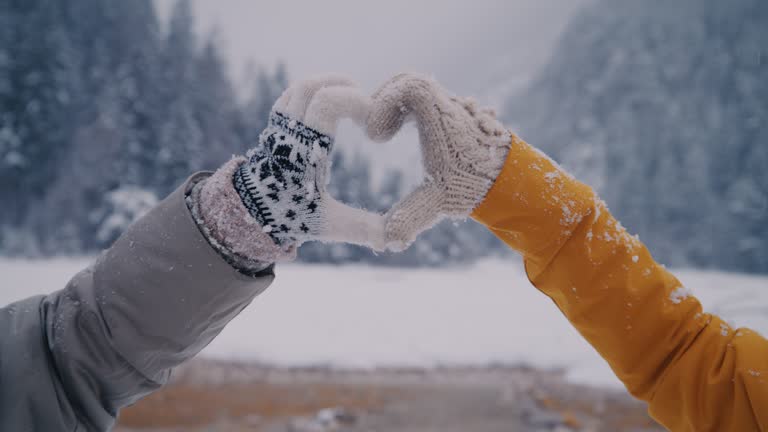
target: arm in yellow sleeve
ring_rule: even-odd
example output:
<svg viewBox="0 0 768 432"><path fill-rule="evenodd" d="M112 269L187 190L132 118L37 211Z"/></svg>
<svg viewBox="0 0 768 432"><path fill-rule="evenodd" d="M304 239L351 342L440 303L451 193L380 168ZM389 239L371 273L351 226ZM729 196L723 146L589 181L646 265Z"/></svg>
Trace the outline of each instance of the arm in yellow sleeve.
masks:
<svg viewBox="0 0 768 432"><path fill-rule="evenodd" d="M752 330L732 328L717 316L703 313L701 305L675 277L654 261L646 247L621 226L589 187L572 178L547 157L513 135L512 145L504 167L485 199L473 212L473 218L485 225L500 238L523 255L529 280L553 301L587 341L604 357L632 395L647 402L651 416L672 431L739 431L768 430L768 341Z"/></svg>

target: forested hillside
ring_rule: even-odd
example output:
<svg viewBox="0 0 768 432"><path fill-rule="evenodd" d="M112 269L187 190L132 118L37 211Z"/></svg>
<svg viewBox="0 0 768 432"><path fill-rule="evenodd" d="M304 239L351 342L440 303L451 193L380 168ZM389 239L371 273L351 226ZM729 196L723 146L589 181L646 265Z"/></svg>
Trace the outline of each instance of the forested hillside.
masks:
<svg viewBox="0 0 768 432"><path fill-rule="evenodd" d="M524 137L542 148L596 188L622 222L650 246L655 256L668 264L768 273L768 3L760 0L694 0L666 1L600 0L574 19L549 63L526 92L511 99L505 113L509 123L519 125Z"/></svg>

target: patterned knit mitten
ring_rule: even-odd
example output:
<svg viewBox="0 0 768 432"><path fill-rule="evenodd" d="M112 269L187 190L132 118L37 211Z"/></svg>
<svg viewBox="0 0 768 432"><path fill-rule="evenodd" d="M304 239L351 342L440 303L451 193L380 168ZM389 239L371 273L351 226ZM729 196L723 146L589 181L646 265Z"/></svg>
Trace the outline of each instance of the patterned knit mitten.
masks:
<svg viewBox="0 0 768 432"><path fill-rule="evenodd" d="M247 153L247 161L234 172L234 186L248 212L278 245L299 244L309 240L338 241L368 246L376 250L384 250L384 216L350 207L333 199L326 190L329 177L330 162L329 155L333 147L337 123L342 118L347 117L364 126L371 109L370 99L348 80L333 77L302 82L287 89L273 107L267 128L261 133L259 146Z"/></svg>
<svg viewBox="0 0 768 432"><path fill-rule="evenodd" d="M413 74L399 74L383 85L373 96L372 111L367 123L368 136L377 141L386 141L396 133L407 118L415 118L419 132L424 166L427 176L423 184L393 207L386 215L386 236L388 249L402 250L412 243L418 234L431 227L445 217L466 218L485 196L502 168L511 144L511 134L496 120L493 111L486 109L479 109L474 101L456 97L448 93L430 78Z"/></svg>

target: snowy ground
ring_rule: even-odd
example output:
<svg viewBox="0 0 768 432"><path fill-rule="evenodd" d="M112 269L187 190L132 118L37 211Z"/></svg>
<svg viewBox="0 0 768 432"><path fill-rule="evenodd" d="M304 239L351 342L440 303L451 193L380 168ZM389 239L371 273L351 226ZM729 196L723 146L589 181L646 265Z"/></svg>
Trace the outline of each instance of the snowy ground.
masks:
<svg viewBox="0 0 768 432"><path fill-rule="evenodd" d="M350 266L345 267L294 265L280 265L276 282L230 325L204 352L205 356L228 359L265 361L283 365L312 365L323 364L348 367L449 365L502 363L525 364L541 368L566 368L571 381L596 385L620 386L604 362L570 326L550 301L529 284L518 261L494 259L463 268L432 270L412 270ZM674 272L700 299L708 311L719 313L739 326L747 326L768 334L768 278L725 273L683 270ZM0 305L29 295L48 292L62 287L70 277L91 260L86 258L69 258L38 261L0 260Z"/></svg>

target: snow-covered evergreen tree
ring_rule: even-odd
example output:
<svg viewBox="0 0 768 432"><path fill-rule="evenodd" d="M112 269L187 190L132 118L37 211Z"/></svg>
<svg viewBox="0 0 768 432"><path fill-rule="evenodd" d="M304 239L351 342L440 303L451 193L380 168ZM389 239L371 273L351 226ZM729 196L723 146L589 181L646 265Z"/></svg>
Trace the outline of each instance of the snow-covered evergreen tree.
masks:
<svg viewBox="0 0 768 432"><path fill-rule="evenodd" d="M14 252L66 253L87 251L107 245L96 234L109 214L103 211L114 191L132 188L163 197L193 171L214 168L233 154L243 153L254 128L245 118L231 88L224 64L212 37L200 42L195 35L192 12L188 0L179 0L166 31L160 28L151 0L116 2L109 0L79 0L75 2L32 0L0 3L0 199L10 204L0 215L0 249L12 240ZM31 242L25 248L19 239Z"/></svg>
<svg viewBox="0 0 768 432"><path fill-rule="evenodd" d="M249 137L249 142L257 142L260 131L267 125L268 115L271 110L272 106L277 99L288 86L288 79L286 67L283 63L279 63L273 72L268 71L262 67L256 67L252 65L249 68L249 73L253 78L251 92L245 106L244 111L245 116L252 125L252 129L256 132L255 136Z"/></svg>
<svg viewBox="0 0 768 432"><path fill-rule="evenodd" d="M57 160L67 152L72 129L65 114L71 111L73 94L77 86L72 44L66 33L66 24L60 20L65 11L61 2L37 0L25 2L1 2L0 7L0 201L6 203L0 215L0 224L22 224L30 207L31 200L40 198L57 175ZM47 29L40 33L39 28Z"/></svg>

